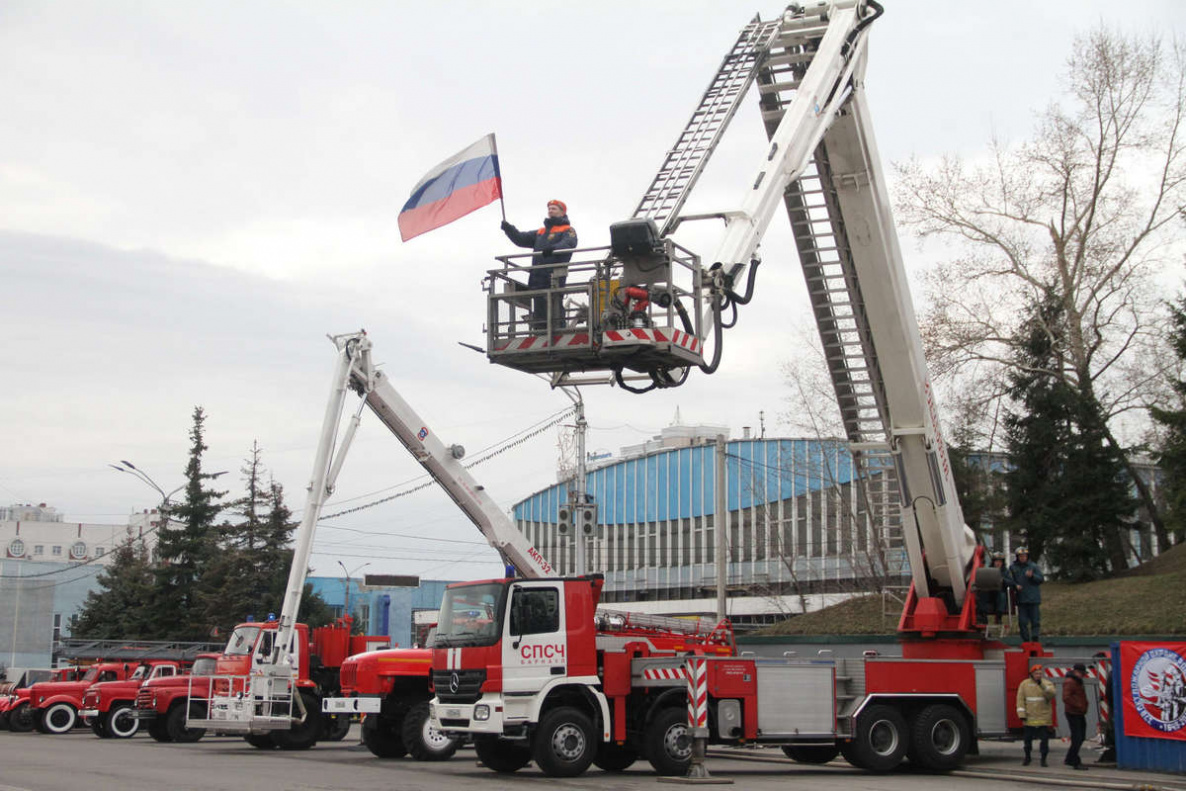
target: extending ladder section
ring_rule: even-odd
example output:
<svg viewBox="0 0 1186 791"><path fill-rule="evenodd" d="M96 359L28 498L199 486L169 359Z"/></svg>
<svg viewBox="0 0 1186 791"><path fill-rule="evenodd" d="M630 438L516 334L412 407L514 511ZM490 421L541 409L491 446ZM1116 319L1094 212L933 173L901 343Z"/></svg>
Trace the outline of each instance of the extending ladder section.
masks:
<svg viewBox="0 0 1186 791"><path fill-rule="evenodd" d="M780 21L763 22L756 16L742 31L732 49L727 55L675 145L667 154L658 172L633 214L634 219L654 219L662 237L669 232L681 208L758 72L764 57L780 27Z"/></svg>
<svg viewBox="0 0 1186 791"><path fill-rule="evenodd" d="M862 493L883 548L900 542L900 497L888 435L889 419L884 384L862 295L825 148L821 142L807 171L787 188L784 199L844 428L865 483ZM776 40L758 75L760 107L768 138L774 134L809 67L827 23L785 31Z"/></svg>

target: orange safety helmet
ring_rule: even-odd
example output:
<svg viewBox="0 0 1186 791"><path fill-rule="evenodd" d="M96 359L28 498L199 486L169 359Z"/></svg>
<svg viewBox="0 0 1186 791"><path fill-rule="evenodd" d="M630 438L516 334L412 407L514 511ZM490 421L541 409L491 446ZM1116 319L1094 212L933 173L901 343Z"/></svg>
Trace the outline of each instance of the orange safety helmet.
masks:
<svg viewBox="0 0 1186 791"><path fill-rule="evenodd" d="M563 213L567 214L567 209L566 204L562 201L556 199L548 201L547 206L550 207L554 205L558 206L562 211Z"/></svg>

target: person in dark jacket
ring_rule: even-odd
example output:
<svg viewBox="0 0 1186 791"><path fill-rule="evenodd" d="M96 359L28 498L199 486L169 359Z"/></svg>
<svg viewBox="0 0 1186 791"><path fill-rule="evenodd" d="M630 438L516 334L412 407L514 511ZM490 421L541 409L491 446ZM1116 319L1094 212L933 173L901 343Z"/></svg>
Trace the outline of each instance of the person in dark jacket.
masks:
<svg viewBox="0 0 1186 791"><path fill-rule="evenodd" d="M1088 705L1083 679L1086 674L1086 665L1077 662L1064 680L1062 690L1063 704L1070 735L1070 745L1064 760L1065 764L1076 770L1086 770L1082 763L1079 753L1086 736L1086 716Z"/></svg>
<svg viewBox="0 0 1186 791"><path fill-rule="evenodd" d="M1001 574L1001 581L998 589L979 590L977 594L976 603L978 613L983 617L984 622L988 623L989 616L994 616L994 623L1000 624L1003 616L1008 610L1008 593L1011 583L1004 553L995 551L992 556L989 567L998 569Z"/></svg>
<svg viewBox="0 0 1186 791"><path fill-rule="evenodd" d="M535 250L527 286L531 289L545 289L564 286L567 275L567 264L571 259L571 253L559 251L575 249L578 243L577 233L568 220L566 203L553 199L547 203L547 213L543 227L533 231L521 231L504 219L500 227L514 245ZM547 327L548 315L548 301L546 297L538 296L532 300L532 329L537 332ZM551 301L554 326L562 326L562 305L560 295L556 294Z"/></svg>
<svg viewBox="0 0 1186 791"><path fill-rule="evenodd" d="M1017 605L1019 631L1023 642L1038 642L1040 638L1040 607L1041 599L1040 586L1045 578L1037 565L1029 560L1029 553L1027 547L1018 547L1015 551L1015 560L1008 570L1010 581L1014 588Z"/></svg>

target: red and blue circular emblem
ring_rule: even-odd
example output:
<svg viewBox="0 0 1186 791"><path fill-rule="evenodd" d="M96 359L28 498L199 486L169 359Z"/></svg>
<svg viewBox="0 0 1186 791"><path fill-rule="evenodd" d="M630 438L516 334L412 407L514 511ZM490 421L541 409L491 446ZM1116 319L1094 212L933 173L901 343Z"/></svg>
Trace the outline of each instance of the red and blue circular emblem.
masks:
<svg viewBox="0 0 1186 791"><path fill-rule="evenodd" d="M1168 733L1174 733L1186 727L1186 660L1175 651L1164 648L1153 648L1144 652L1133 667L1130 679L1130 695L1137 712L1144 722L1154 729Z"/></svg>

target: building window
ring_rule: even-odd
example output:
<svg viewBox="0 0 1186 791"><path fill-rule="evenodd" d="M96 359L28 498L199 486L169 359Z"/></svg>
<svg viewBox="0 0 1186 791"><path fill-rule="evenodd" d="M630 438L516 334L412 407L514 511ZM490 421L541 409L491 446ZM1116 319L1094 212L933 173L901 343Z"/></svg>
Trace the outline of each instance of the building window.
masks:
<svg viewBox="0 0 1186 791"><path fill-rule="evenodd" d="M44 545L34 545L33 551L33 555L44 555Z"/></svg>
<svg viewBox="0 0 1186 791"><path fill-rule="evenodd" d="M9 545L9 554L10 556L19 558L24 556L26 550L24 542L21 539L17 538L11 541Z"/></svg>
<svg viewBox="0 0 1186 791"><path fill-rule="evenodd" d="M55 644L59 642L62 636L61 632L62 628L62 613L55 613L53 616L53 622L52 639Z"/></svg>
<svg viewBox="0 0 1186 791"><path fill-rule="evenodd" d="M52 555L57 556L62 556L62 548L59 544L52 547Z"/></svg>

